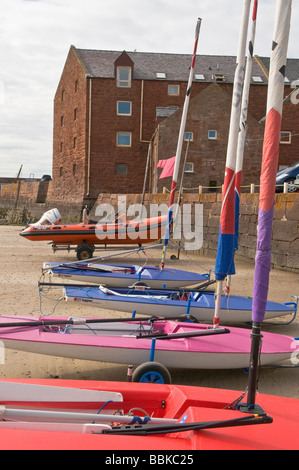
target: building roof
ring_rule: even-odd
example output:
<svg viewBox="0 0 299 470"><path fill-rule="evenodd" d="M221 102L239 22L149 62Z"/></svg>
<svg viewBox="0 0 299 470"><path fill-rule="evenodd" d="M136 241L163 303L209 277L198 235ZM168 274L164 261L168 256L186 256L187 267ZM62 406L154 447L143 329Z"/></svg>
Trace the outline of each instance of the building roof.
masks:
<svg viewBox="0 0 299 470"><path fill-rule="evenodd" d="M155 53L143 52L126 52L134 63L134 79L147 80L154 80L158 79L155 73L165 73L166 80L171 81L188 81L192 55L188 54ZM198 55L195 65L195 80L209 82L220 82L233 83L236 65L236 56ZM76 52L88 71L88 73L94 77L103 78L114 78L114 63L124 51L107 51L101 50L79 49L75 48ZM288 59L286 73L287 78L291 82L299 78L299 59ZM267 78L260 65L254 59L252 70L252 77L260 77L254 83L267 84ZM270 59L264 57L259 59L268 71Z"/></svg>

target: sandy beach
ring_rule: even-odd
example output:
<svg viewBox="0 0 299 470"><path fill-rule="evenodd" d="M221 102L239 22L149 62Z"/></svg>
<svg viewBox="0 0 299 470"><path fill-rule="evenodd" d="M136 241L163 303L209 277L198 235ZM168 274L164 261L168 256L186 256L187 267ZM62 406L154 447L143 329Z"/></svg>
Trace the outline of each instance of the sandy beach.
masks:
<svg viewBox="0 0 299 470"><path fill-rule="evenodd" d="M0 225L1 272L0 281L1 286L0 311L2 315L50 315L55 307L55 315L70 316L119 317L119 313L76 305L63 301L57 302L58 294L51 298L40 297L38 286L43 262L48 261L60 261L69 262L75 260L75 252L62 251L54 253L48 242L30 242L19 236L21 227ZM127 366L121 365L77 360L33 354L5 349L5 364L0 365L0 376L6 378L54 378L69 379L127 381ZM246 390L248 376L247 372L242 370L225 370L203 371L171 369L172 383L239 390ZM299 398L299 369L261 369L259 383L259 392L295 398ZM292 294L299 296L299 274L272 269L270 279L269 300L280 302L293 302ZM231 292L238 295L252 296L254 269L254 264L236 261L236 274L233 278ZM167 256L167 266L201 272L214 269L215 260L211 258L181 254L179 260L170 260ZM289 335L293 337L299 337L299 321L298 317L290 324L286 324L292 318L286 317L274 321L275 324L264 324L263 330ZM147 259L144 254L131 254L126 257L111 258L110 262L116 262L144 264ZM147 264L158 265L161 258L161 252L149 250Z"/></svg>

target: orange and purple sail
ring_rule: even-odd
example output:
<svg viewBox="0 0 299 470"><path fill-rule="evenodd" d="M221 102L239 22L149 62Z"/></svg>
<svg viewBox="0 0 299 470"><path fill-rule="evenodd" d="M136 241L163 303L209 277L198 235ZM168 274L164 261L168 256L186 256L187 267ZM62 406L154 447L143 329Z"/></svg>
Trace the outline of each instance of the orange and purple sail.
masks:
<svg viewBox="0 0 299 470"><path fill-rule="evenodd" d="M292 3L292 0L277 0L276 15L274 35L270 64L266 120L264 137L262 167L260 181L260 197L258 219L258 225L256 259L254 278L253 301L253 308L252 317L253 322L262 322L264 318L269 286L269 275L271 267L271 245L274 205L275 203L275 190L276 176L278 165L279 149L282 115L285 75Z"/></svg>

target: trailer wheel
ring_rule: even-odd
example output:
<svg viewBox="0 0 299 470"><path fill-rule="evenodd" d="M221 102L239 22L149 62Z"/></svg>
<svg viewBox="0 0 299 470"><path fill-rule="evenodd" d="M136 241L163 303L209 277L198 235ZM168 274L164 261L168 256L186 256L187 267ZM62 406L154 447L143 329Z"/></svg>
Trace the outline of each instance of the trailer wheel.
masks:
<svg viewBox="0 0 299 470"><path fill-rule="evenodd" d="M132 382L152 383L159 384L171 384L171 376L167 368L163 365L159 363L155 362L148 362L142 364L137 367L133 373L132 378Z"/></svg>
<svg viewBox="0 0 299 470"><path fill-rule="evenodd" d="M78 245L76 249L77 257L78 260L84 260L92 258L94 250L94 249L91 245L87 244L80 244L82 245Z"/></svg>

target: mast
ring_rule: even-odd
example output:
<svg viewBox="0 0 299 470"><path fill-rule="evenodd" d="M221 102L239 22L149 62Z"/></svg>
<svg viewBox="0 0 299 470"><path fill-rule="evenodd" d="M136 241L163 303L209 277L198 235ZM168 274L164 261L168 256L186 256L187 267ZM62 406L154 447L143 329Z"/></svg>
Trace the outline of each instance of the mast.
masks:
<svg viewBox="0 0 299 470"><path fill-rule="evenodd" d="M292 0L277 0L274 32L271 55L268 87L267 108L260 182L260 192L258 222L257 245L255 263L252 318L253 322L251 356L250 360L247 405L251 410L255 403L257 383L257 375L259 351L261 342L261 324L264 320L266 304L268 295L269 280L271 265L271 245L273 218L275 199L275 186L278 164L280 136L283 104L284 84L292 4Z"/></svg>
<svg viewBox="0 0 299 470"><path fill-rule="evenodd" d="M236 161L235 182L235 245L234 250L238 251L239 227L239 212L240 202L241 184L243 165L245 141L247 128L247 120L250 88L254 46L255 40L258 0L254 0L254 4L253 8L252 17L250 37L248 44L248 51L245 75L243 93L241 111L239 134L238 140ZM231 275L228 275L227 284L227 291L229 291Z"/></svg>
<svg viewBox="0 0 299 470"><path fill-rule="evenodd" d="M235 184L235 217L236 221L235 230L235 251L238 250L239 217L239 209L241 186L241 182L243 166L244 152L247 125L247 121L250 89L254 47L256 30L256 24L258 5L258 0L254 0L252 16L250 36L248 44L248 51L244 84L242 102L240 122L240 126L237 149Z"/></svg>
<svg viewBox="0 0 299 470"><path fill-rule="evenodd" d="M215 308L213 324L214 328L218 327L223 281L227 275L235 274L234 258L235 228L235 182L236 160L240 120L242 96L245 68L245 57L250 8L251 0L244 0L242 19L238 50L237 59L237 64L235 72L229 134L226 161L225 175L220 220L220 226L218 244L215 268L215 276L217 283L215 302Z"/></svg>
<svg viewBox="0 0 299 470"><path fill-rule="evenodd" d="M170 228L172 223L173 209L176 188L178 179L178 175L182 150L185 129L190 98L191 89L193 78L199 36L201 23L201 18L198 18L195 33L195 39L194 48L190 70L189 77L184 105L182 115L177 146L175 162L173 173L170 195L168 213L166 227L162 252L162 258L160 268L163 269L165 264L166 246L168 245Z"/></svg>

